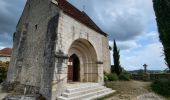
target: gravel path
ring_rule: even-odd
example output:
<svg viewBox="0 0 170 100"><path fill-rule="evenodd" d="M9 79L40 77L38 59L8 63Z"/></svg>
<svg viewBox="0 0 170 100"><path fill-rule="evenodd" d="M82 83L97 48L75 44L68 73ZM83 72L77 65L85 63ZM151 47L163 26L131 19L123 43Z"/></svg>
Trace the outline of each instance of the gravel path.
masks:
<svg viewBox="0 0 170 100"><path fill-rule="evenodd" d="M163 99L156 94L154 93L149 93L141 95L134 99L132 100L165 100Z"/></svg>
<svg viewBox="0 0 170 100"><path fill-rule="evenodd" d="M114 95L113 97L106 99L107 100L167 100L165 99L164 98L159 96L151 91L150 87L149 87L151 83L150 82L134 81L118 81L116 82L112 82L106 83L107 85L108 86L117 91Z"/></svg>

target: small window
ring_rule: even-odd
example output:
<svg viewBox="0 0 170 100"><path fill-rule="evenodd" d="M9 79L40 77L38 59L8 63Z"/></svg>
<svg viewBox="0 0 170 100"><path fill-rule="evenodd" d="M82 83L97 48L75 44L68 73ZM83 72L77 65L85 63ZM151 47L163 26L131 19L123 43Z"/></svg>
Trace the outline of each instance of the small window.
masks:
<svg viewBox="0 0 170 100"><path fill-rule="evenodd" d="M35 28L36 31L38 29L38 25L36 23Z"/></svg>

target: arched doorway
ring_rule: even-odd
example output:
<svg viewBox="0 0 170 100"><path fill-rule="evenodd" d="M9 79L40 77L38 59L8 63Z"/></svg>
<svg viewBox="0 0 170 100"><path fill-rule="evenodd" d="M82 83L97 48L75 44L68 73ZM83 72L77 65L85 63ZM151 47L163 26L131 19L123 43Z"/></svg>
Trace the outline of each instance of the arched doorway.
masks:
<svg viewBox="0 0 170 100"><path fill-rule="evenodd" d="M69 60L68 69L68 82L78 82L80 79L80 61L76 54L72 54L74 55L70 56Z"/></svg>
<svg viewBox="0 0 170 100"><path fill-rule="evenodd" d="M72 79L72 81L76 81L78 80L80 82L97 82L99 78L98 72L97 55L95 50L93 46L88 40L84 39L80 38L82 39L78 39L73 42L70 47L68 51L68 54L70 58L68 64L68 81L70 81ZM75 68L77 67L79 72L77 72L77 69L70 69L72 68L76 67ZM73 67L72 67L69 65L73 65ZM73 80L73 78L74 78L76 79ZM69 70L74 70L72 71ZM74 73L71 73L72 72ZM73 76L74 75L76 76Z"/></svg>

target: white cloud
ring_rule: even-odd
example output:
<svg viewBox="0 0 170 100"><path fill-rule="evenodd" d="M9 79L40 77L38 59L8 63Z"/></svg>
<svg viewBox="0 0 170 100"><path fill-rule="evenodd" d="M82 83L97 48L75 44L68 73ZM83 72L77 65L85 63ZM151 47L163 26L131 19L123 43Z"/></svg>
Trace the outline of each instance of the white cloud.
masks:
<svg viewBox="0 0 170 100"><path fill-rule="evenodd" d="M126 50L135 48L140 47L142 46L136 43L136 41L132 40L131 40L127 41L120 41L116 42L117 46L120 50ZM113 46L113 41L109 41L109 44L112 48Z"/></svg>
<svg viewBox="0 0 170 100"><path fill-rule="evenodd" d="M145 64L145 63L149 65L149 69L163 69L167 68L165 64L162 48L162 44L159 41L158 35L160 35L156 32L152 31L151 32L145 33L139 37L134 40L122 42L123 41L119 41L118 40L117 45L120 49L120 60L121 64L125 69L130 70L140 69L143 68L143 64ZM113 53L111 50L111 55L112 63L113 65L113 56L112 58ZM110 46L113 46L113 42L111 41L109 41Z"/></svg>
<svg viewBox="0 0 170 100"><path fill-rule="evenodd" d="M129 52L123 51L121 53L122 57L121 55L121 60L122 66L126 67L124 68L130 70L131 70L143 68L143 66L142 65L146 63L147 64L149 69L162 69L162 70L166 68L166 67L165 63L163 59L164 59L162 48L162 47L161 43L152 43L154 44L150 44L145 47L143 47L145 48L139 51L133 51L133 50Z"/></svg>
<svg viewBox="0 0 170 100"><path fill-rule="evenodd" d="M90 0L90 2L86 0L68 0L82 10L84 4L86 7L86 12L105 32L109 33L110 40L111 39L115 39L119 41L125 41L134 39L139 36L142 35L143 32L147 31L148 27L149 25L150 27L150 22L154 23L153 26L155 25L156 26L154 22L155 22L155 17L152 5L152 0L109 0L105 1L101 0Z"/></svg>
<svg viewBox="0 0 170 100"><path fill-rule="evenodd" d="M158 34L156 31L156 26L155 17L152 5L152 0L104 0L106 1L100 0L70 0L68 1L72 3L82 10L83 9L83 5L85 5L85 11L96 23L98 25L106 32L110 35L110 40L115 39L117 40L117 44L120 49L122 66L129 70L142 68L144 63L148 64L150 69L163 69L166 67L164 63L163 57L161 57L162 52L161 45L158 41ZM2 0L0 4L0 15L1 13L0 20L0 49L5 47L7 46L11 46L12 44L12 34L15 29L15 27L22 11L26 0ZM110 46L113 46L113 42L109 42Z"/></svg>
<svg viewBox="0 0 170 100"><path fill-rule="evenodd" d="M19 19L25 4L26 0L1 0L0 7L0 46L5 47L3 46L7 47L11 47L12 45L12 38L13 34L15 31L17 22Z"/></svg>
<svg viewBox="0 0 170 100"><path fill-rule="evenodd" d="M6 47L0 46L0 50L4 48Z"/></svg>

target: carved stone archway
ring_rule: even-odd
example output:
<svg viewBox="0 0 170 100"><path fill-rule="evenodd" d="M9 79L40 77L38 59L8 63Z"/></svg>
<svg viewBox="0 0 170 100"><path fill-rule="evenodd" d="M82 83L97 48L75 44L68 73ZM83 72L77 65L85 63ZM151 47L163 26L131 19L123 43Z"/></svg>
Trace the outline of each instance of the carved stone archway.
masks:
<svg viewBox="0 0 170 100"><path fill-rule="evenodd" d="M79 76L79 81L82 82L97 82L98 80L98 66L96 62L97 62L97 57L96 52L93 46L88 40L82 39L77 39L79 40L75 40L72 44L70 48L68 53L70 58L72 55L76 55L79 60L80 64L79 67L80 65L79 73L80 71ZM71 73L68 73L68 78L70 74ZM71 64L71 60L69 63L68 61L68 66L70 62ZM69 71L69 66L68 69ZM73 62L72 64L74 64Z"/></svg>

